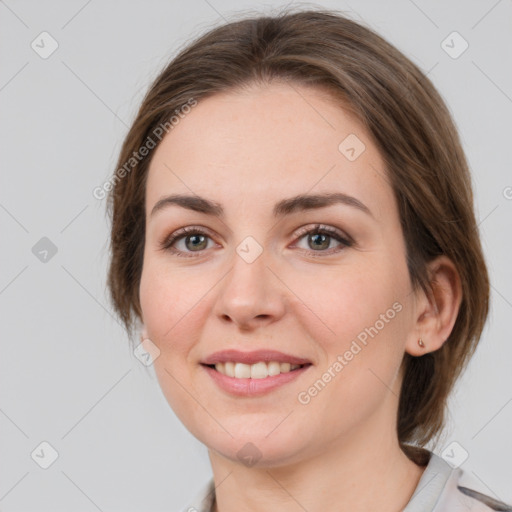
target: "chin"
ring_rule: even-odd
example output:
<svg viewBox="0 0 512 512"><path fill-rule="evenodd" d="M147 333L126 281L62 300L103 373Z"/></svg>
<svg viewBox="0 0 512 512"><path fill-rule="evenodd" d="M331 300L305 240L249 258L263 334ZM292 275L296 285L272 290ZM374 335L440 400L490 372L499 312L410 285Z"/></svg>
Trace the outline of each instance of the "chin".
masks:
<svg viewBox="0 0 512 512"><path fill-rule="evenodd" d="M264 421L257 429L254 424L248 423L244 425L238 422L238 429L231 430L228 426L227 429L233 434L233 438L223 431L217 431L212 436L212 430L197 432L196 438L201 442L206 445L208 449L217 454L236 463L249 467L268 468L281 466L298 461L311 446L305 441L304 428L292 428L292 424L284 427L284 423L276 428L282 420L282 415L278 421Z"/></svg>

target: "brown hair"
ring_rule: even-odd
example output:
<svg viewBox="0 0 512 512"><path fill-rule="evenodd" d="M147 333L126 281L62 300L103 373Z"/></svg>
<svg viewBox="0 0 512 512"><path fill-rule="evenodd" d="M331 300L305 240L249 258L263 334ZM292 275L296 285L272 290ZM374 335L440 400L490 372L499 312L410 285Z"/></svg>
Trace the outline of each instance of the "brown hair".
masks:
<svg viewBox="0 0 512 512"><path fill-rule="evenodd" d="M296 12L286 11L274 16L257 16L236 20L211 30L187 46L169 63L152 84L125 139L118 161L118 170L151 138L155 128L166 123L188 102L255 83L269 83L275 79L327 89L356 115L370 133L385 163L388 177L396 198L406 245L408 268L414 289L421 288L430 295L430 285L426 264L439 255L445 255L453 261L460 275L463 296L456 322L448 339L440 349L419 357L404 355L402 366L404 376L399 403L397 423L398 438L405 453L419 464L425 464L425 452L405 443L423 446L441 433L448 394L475 350L488 313L489 281L474 214L471 181L465 156L453 120L441 97L425 74L397 49L371 30L335 11L314 9ZM116 176L108 200L108 210L111 216L111 255L108 284L115 309L131 335L141 314L138 292L142 269L145 238L145 183L151 154L133 164L131 171Z"/></svg>

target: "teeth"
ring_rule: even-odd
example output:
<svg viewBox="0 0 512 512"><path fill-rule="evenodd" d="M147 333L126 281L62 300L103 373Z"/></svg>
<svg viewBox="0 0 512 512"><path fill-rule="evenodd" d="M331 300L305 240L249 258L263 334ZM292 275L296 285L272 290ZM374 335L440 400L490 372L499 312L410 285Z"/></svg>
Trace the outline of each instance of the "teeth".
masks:
<svg viewBox="0 0 512 512"><path fill-rule="evenodd" d="M219 371L230 377L235 377L234 369L235 365L235 363L231 362L226 362L225 364L223 363L219 363L220 365L224 365L224 373L221 368ZM216 364L216 369L218 369L217 366Z"/></svg>
<svg viewBox="0 0 512 512"><path fill-rule="evenodd" d="M276 361L269 362L259 362L251 365L235 362L216 363L215 368L218 372L231 377L246 379L250 378L255 379L260 379L280 374L281 373L287 373L300 367L302 365L286 363L280 363Z"/></svg>
<svg viewBox="0 0 512 512"><path fill-rule="evenodd" d="M266 363L264 362L260 362L250 366L250 377L253 379L257 379L266 378L268 375L268 368ZM243 365L244 367L248 367L248 365Z"/></svg>
<svg viewBox="0 0 512 512"><path fill-rule="evenodd" d="M234 372L234 376L237 378L250 378L251 376L251 366L244 364L240 363L236 363L235 365Z"/></svg>
<svg viewBox="0 0 512 512"><path fill-rule="evenodd" d="M274 362L270 362L267 364L268 370L268 375L271 376L277 375L280 374L281 370L280 369L280 363L276 362L272 361Z"/></svg>

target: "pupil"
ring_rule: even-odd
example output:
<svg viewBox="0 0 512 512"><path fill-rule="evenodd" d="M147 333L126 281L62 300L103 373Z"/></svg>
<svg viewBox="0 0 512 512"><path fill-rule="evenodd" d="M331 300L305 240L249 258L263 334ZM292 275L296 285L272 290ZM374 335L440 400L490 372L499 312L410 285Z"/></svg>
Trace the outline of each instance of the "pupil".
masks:
<svg viewBox="0 0 512 512"><path fill-rule="evenodd" d="M325 242L328 237L327 235L321 234L317 234L312 236L314 242L313 242L317 248L320 247L325 247ZM321 237L323 242L324 242L322 246L322 241L320 244L316 244L320 236ZM330 243L327 243L327 247L329 244Z"/></svg>
<svg viewBox="0 0 512 512"><path fill-rule="evenodd" d="M328 247L329 243L325 244L328 238L328 235L322 234L317 234L313 235L312 234L313 244L316 248L323 248ZM191 235L187 237L189 241L193 241L191 247L197 249L203 243L205 239L204 235Z"/></svg>
<svg viewBox="0 0 512 512"><path fill-rule="evenodd" d="M187 238L190 240L194 240L197 241L197 239L203 239L202 242L204 242L205 236L203 235L191 235ZM200 240L199 244L195 244L193 241L191 247L189 247L189 249L192 248L192 249L196 248L196 250L201 242Z"/></svg>

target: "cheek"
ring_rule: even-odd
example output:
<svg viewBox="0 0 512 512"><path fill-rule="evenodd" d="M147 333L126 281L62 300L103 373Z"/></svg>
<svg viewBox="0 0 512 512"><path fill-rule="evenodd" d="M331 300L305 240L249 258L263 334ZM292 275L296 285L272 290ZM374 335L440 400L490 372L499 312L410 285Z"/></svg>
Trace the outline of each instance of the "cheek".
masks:
<svg viewBox="0 0 512 512"><path fill-rule="evenodd" d="M162 333L171 328L190 308L195 296L195 291L198 283L194 280L191 281L189 272L180 268L176 265L170 265L165 255L157 254L147 250L144 256L144 262L139 290L141 306L145 325L153 327L153 333L161 338Z"/></svg>
<svg viewBox="0 0 512 512"><path fill-rule="evenodd" d="M201 322L200 317L205 314L204 308L205 304L201 299L211 287L205 279L191 280L189 275L175 268L171 270L157 261L146 259L142 274L139 292L144 324L148 336L158 348L160 352L153 365L161 389L169 405L191 432L201 421L201 411L191 407L190 393L198 397L198 391L193 389L194 366L195 362L190 360L190 354L200 337Z"/></svg>
<svg viewBox="0 0 512 512"><path fill-rule="evenodd" d="M334 267L330 269L314 270L309 274L303 273L299 276L293 276L294 290L306 308L302 320L309 319L308 331L313 332L313 325L317 325L315 330L326 345L326 349L341 349L361 333L362 339L366 330L377 324L378 331L396 332L399 324L395 317L399 316L397 310L402 308L407 291L407 279L403 277L404 270L394 269L384 261L373 261L371 265L348 265L344 267Z"/></svg>
<svg viewBox="0 0 512 512"><path fill-rule="evenodd" d="M321 336L315 338L322 346L324 354L316 376L328 382L329 390L324 396L328 403L354 411L379 402L393 384L403 356L405 341L410 319L408 312L408 276L406 268L398 267L384 260L359 268L352 266L345 272L338 269L325 279L316 280L316 287L306 281L302 282L305 302L312 305L317 316L308 315L312 320L307 328L310 333L323 332ZM323 327L321 331L314 331L312 321ZM322 319L320 324L315 317Z"/></svg>
<svg viewBox="0 0 512 512"><path fill-rule="evenodd" d="M188 324L190 328L190 317L197 313L195 307L205 293L207 284L191 280L189 276L178 269L170 269L147 258L142 273L139 293L144 324L149 338L156 344L162 352L168 352L171 347L174 354L182 352L185 348L184 344L192 342L192 337L179 335Z"/></svg>

